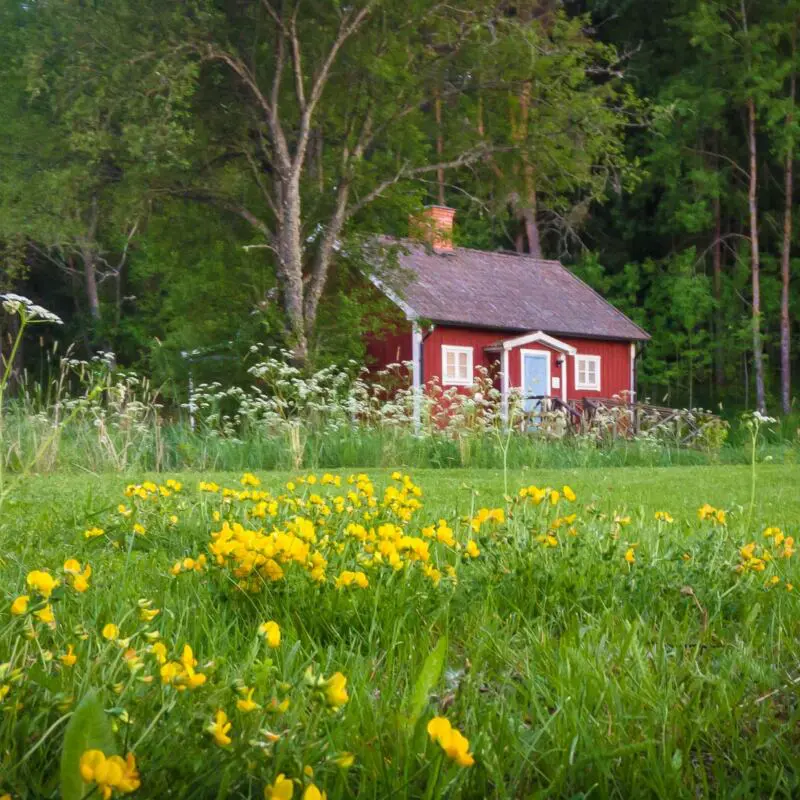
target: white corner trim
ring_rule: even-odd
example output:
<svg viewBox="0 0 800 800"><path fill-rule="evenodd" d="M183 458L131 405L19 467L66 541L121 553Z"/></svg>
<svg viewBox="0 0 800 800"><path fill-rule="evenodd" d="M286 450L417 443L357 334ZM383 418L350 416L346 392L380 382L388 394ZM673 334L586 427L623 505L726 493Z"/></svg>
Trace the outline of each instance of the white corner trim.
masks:
<svg viewBox="0 0 800 800"><path fill-rule="evenodd" d="M549 335L541 331L532 332L503 342L503 348L507 350L524 345L537 343L545 345L570 355L575 355L577 352L576 348Z"/></svg>
<svg viewBox="0 0 800 800"><path fill-rule="evenodd" d="M422 364L422 335L418 324L415 319L412 323L412 374L413 396L413 419L415 431L419 431L421 420L421 406L422 382L423 378L421 370Z"/></svg>
<svg viewBox="0 0 800 800"><path fill-rule="evenodd" d="M574 357L574 367L575 389L587 391L600 391L602 382L601 377L601 357L596 355L591 355L579 354ZM597 381L596 385L592 385L580 382L579 373L579 364L581 360L589 362L594 362L596 365L596 371Z"/></svg>
<svg viewBox="0 0 800 800"><path fill-rule="evenodd" d="M508 425L509 417L509 351L504 349L501 355L501 415L504 427Z"/></svg>
<svg viewBox="0 0 800 800"><path fill-rule="evenodd" d="M460 346L443 344L441 347L442 373L441 377L443 386L472 386L474 382L474 348L470 346ZM446 374L446 356L449 351L455 354L466 354L467 358L467 379L458 379L448 378Z"/></svg>

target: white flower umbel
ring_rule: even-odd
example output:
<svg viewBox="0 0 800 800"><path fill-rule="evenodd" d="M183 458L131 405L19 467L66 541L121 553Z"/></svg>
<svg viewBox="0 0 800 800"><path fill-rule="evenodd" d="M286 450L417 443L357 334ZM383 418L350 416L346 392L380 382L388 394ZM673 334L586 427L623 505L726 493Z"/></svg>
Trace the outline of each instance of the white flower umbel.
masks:
<svg viewBox="0 0 800 800"><path fill-rule="evenodd" d="M27 322L31 323L40 322L57 324L62 325L63 321L59 316L41 306L34 303L29 298L13 293L0 294L0 302L4 308L8 313L18 315L25 318Z"/></svg>

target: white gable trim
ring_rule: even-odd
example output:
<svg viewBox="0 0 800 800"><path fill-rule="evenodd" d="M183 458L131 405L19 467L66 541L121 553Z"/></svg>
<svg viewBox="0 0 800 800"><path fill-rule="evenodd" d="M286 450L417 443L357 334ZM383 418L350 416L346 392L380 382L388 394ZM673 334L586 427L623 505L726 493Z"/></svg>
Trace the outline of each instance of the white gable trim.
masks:
<svg viewBox="0 0 800 800"><path fill-rule="evenodd" d="M502 344L504 350L509 350L516 347L536 343L543 344L568 355L574 356L577 352L576 348L546 334L541 330L517 337L513 339L505 340Z"/></svg>
<svg viewBox="0 0 800 800"><path fill-rule="evenodd" d="M369 280L392 302L403 312L408 320L413 322L418 320L419 316L416 311L380 279L375 275L369 272L368 276Z"/></svg>

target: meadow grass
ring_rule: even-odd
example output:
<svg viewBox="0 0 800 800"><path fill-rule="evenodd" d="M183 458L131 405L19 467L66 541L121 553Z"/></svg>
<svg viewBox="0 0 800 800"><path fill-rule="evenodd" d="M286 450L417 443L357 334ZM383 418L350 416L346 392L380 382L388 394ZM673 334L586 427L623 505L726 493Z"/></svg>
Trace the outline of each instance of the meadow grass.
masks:
<svg viewBox="0 0 800 800"><path fill-rule="evenodd" d="M659 440L583 437L552 439L537 435L515 434L507 438L498 431L441 431L418 436L407 428L356 426L327 430L310 424L297 433L245 428L237 437L214 435L205 429L192 430L186 422L162 420L154 410L146 423L105 422L101 419L71 419L68 424L58 425L49 414L35 415L17 407L5 415L1 457L8 472L71 473L211 471L318 469L386 469L401 466L407 469L497 468L534 469L694 466L719 464L748 465L753 455L748 431L741 424L734 427L729 443L707 449L683 447L665 437ZM800 464L797 430L786 424L781 429L761 429L755 455L759 463Z"/></svg>
<svg viewBox="0 0 800 800"><path fill-rule="evenodd" d="M405 483L387 470L371 470L368 482L303 483L292 473L258 473L263 485L242 489L240 473L175 474L182 491L124 496L132 477L56 474L28 479L6 499L0 524L0 574L5 597L0 620L0 761L0 790L15 798L56 797L76 767L73 743L91 691L98 692L100 722L115 728L102 736L85 723L83 744L102 737L107 754L134 751L142 780L134 798L260 798L282 772L300 798L312 782L332 798L796 796L800 788L797 691L800 576L789 538L800 529L800 466L758 466L753 505L750 469L736 466L616 469L418 470ZM216 565L207 548L225 520L294 537L278 580L244 578L256 591L242 591L241 560ZM444 716L468 738L475 765L457 765L425 732L435 715ZM164 682L153 633L167 646L167 662L180 664L184 645L190 644L204 683L191 690ZM47 570L62 582L52 596L55 629L32 616L44 603L25 581L34 569ZM68 557L93 566L87 591L77 593L62 565ZM321 677L346 676L348 701L335 710ZM219 745L208 729L219 708L231 719L230 744ZM364 571L370 586L334 588L344 570ZM313 522L315 539L307 556L295 549L309 533L292 521L298 514ZM279 623L281 645L272 649L257 629L265 620ZM315 551L326 555L325 584L314 581L308 560ZM224 500L220 491L198 492L199 480L251 493ZM531 500L531 486L559 489L557 504ZM209 554L207 566L171 574L176 563ZM26 614L10 615L11 601L23 593L32 597ZM352 522L376 529L374 544L346 528ZM236 709L250 686L259 709ZM167 475L141 474L134 481L164 484ZM364 564L385 541L384 564ZM71 667L60 659L71 643L79 660ZM465 556L470 539L480 548L476 559ZM101 632L109 622L120 628L108 639ZM577 493L574 503L564 497L565 483ZM88 539L83 532L95 526L105 533ZM673 522L655 520L659 511L670 512ZM402 535L427 545L402 546ZM101 796L91 782L78 791ZM401 565L389 566L393 547Z"/></svg>

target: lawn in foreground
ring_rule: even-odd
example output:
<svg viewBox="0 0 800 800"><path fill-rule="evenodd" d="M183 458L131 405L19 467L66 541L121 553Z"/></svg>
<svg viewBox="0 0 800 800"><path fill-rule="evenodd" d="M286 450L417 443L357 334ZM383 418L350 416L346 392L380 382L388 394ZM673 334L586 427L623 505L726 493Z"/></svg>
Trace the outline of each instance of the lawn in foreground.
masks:
<svg viewBox="0 0 800 800"><path fill-rule="evenodd" d="M135 752L141 797L262 797L283 773L298 798L313 784L333 797L696 796L798 792L797 593L800 589L792 538L800 529L800 468L759 466L755 509L750 514L750 471L739 467L512 472L506 479L497 471L419 471L406 480L372 471L371 481L302 483L290 475L261 474L261 486L241 486L241 475L180 475L181 491L166 487L166 476L149 476L159 487L122 494L131 481L143 486L148 477L33 478L6 503L0 528L4 604L0 614L0 789L18 797L57 797L65 729L70 743L88 706L80 700L96 690L100 720L116 729L100 746L107 754ZM431 741L425 726L436 715L445 717L470 740L468 750ZM41 580L26 588L26 575L43 569L61 582L49 598L56 627L48 625ZM78 762L65 757L64 774L82 791ZM9 613L16 596L31 597L25 614ZM243 522L244 531L212 537L225 523ZM274 620L282 633L277 643L258 626ZM560 497L542 496L530 487L558 489ZM578 495L574 502L563 496L565 483ZM223 496L222 486L246 494Z"/></svg>

